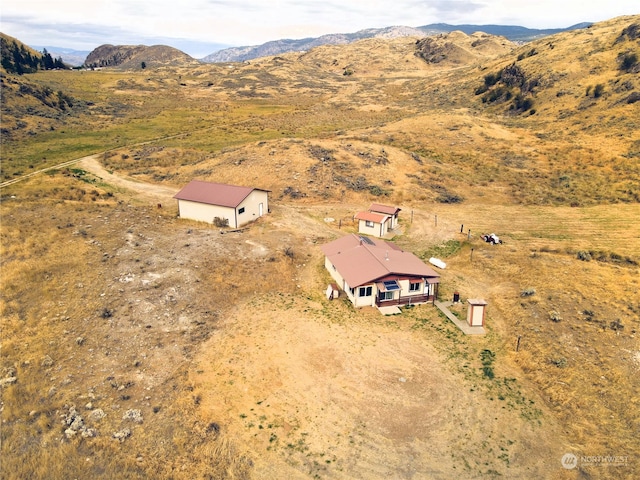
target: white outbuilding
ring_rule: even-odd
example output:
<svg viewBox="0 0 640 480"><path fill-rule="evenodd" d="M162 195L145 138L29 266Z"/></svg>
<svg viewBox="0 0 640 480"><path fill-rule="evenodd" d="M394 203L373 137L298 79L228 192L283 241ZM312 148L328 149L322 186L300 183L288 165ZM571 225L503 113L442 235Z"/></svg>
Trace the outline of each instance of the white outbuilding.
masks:
<svg viewBox="0 0 640 480"><path fill-rule="evenodd" d="M178 201L179 217L213 224L215 219L226 220L230 228L238 228L260 217L269 211L268 200L268 190L249 187L193 180L183 188L174 196Z"/></svg>

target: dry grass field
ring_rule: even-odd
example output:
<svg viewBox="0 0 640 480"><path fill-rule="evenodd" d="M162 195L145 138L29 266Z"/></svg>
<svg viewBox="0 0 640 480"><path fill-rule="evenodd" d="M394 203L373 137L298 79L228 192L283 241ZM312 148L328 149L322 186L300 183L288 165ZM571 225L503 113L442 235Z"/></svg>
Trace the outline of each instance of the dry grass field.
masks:
<svg viewBox="0 0 640 480"><path fill-rule="evenodd" d="M430 43L412 39L374 40L233 64L41 73L19 77L4 74L0 250L2 343L0 362L2 478L345 479L474 478L631 479L640 477L640 125L638 68L640 16L620 18L520 46L492 37L455 33ZM458 291L463 301L451 310L465 319L467 298L487 299L487 335L466 337L432 305L416 306L392 317L323 296L329 278L319 246L354 230L353 214L375 201L401 206L402 233L392 241L426 260L434 255L446 261L439 293L447 301ZM173 193L192 178L270 189L271 212L240 233L179 219ZM73 97L73 107L61 111L29 94L46 88ZM505 243L493 246L481 241L480 234L495 232ZM562 468L565 453L577 455L577 468Z"/></svg>

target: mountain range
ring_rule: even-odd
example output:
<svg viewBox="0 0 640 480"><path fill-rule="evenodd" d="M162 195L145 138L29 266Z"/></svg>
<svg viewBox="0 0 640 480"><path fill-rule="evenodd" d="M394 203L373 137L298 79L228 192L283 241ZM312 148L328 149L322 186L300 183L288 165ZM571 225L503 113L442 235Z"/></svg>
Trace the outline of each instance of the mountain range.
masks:
<svg viewBox="0 0 640 480"><path fill-rule="evenodd" d="M260 45L232 47L213 52L199 60L205 63L238 62L295 51L305 51L318 46L347 44L356 41L369 38L393 38L407 36L430 36L459 31L469 34L480 31L494 35L502 36L514 42L526 42L549 35L565 31L574 30L589 27L591 23L586 22L560 29L532 29L520 26L498 25L477 25L473 24L453 25L442 23L431 24L418 27L396 26L366 29L351 33L337 33L301 39L281 39L267 42ZM53 46L32 46L39 51L46 49L55 58L60 57L66 63L73 66L79 66L85 64L87 58L92 52Z"/></svg>
<svg viewBox="0 0 640 480"><path fill-rule="evenodd" d="M329 34L314 38L296 39L283 39L267 42L261 45L253 46L234 47L221 50L204 57L202 61L208 63L231 62L245 61L262 57L297 51L305 51L321 45L339 45L369 38L394 38L406 36L431 36L458 31L469 34L480 31L490 34L504 37L515 42L526 42L549 35L571 30L589 27L590 23L581 23L562 29L530 29L522 26L478 25L471 24L461 25L453 25L442 23L437 23L418 27L394 26L361 30L354 33L345 33Z"/></svg>

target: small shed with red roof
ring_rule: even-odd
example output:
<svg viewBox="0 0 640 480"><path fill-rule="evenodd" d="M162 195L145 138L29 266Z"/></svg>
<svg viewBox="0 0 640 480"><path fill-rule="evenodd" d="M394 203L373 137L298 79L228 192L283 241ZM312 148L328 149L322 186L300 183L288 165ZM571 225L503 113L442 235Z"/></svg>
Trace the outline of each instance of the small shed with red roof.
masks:
<svg viewBox="0 0 640 480"><path fill-rule="evenodd" d="M268 202L268 190L249 187L193 180L183 188L173 197L178 200L179 216L183 218L210 223L214 223L214 219L227 220L229 227L236 228L255 220L269 211Z"/></svg>
<svg viewBox="0 0 640 480"><path fill-rule="evenodd" d="M374 203L372 203L368 210L357 213L354 218L358 221L358 232L369 235L382 238L398 226L398 216L401 209L397 207Z"/></svg>

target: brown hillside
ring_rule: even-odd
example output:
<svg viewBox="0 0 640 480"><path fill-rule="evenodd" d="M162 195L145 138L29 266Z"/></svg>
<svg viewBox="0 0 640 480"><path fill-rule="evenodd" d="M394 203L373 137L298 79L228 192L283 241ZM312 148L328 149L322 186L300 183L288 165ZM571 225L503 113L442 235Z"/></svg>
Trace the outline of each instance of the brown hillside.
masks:
<svg viewBox="0 0 640 480"><path fill-rule="evenodd" d="M467 35L459 31L455 31L448 34L424 38L417 41L416 46L416 55L431 64L438 64L444 62L451 65L466 65L508 53L515 47L514 43L503 37L499 37L478 32L471 35Z"/></svg>
<svg viewBox="0 0 640 480"><path fill-rule="evenodd" d="M11 43L15 43L19 48L23 48L32 55L37 57L41 57L42 53L35 50L22 42L18 39L0 32L0 36L3 42Z"/></svg>
<svg viewBox="0 0 640 480"><path fill-rule="evenodd" d="M515 47L483 34L441 36L429 42L415 38L377 39L236 63L194 64L164 58L161 68L140 68L145 59L130 51L119 67L3 76L2 184L0 188L0 333L0 401L2 477L13 479L125 478L222 479L536 479L640 479L640 382L640 153L637 54L640 17L636 14ZM438 300L463 299L450 310L464 321L469 297L487 300L486 336L466 336L432 304L403 308L399 315L385 316L374 308L356 309L343 295L331 301L324 296L330 280L320 245L358 230L353 216L374 202L400 206L400 228L392 242L422 259L443 259ZM269 189L269 213L237 232L179 218L173 194L193 178ZM491 246L480 234L495 233L504 243ZM42 102L68 97L64 111ZM434 64L419 56L420 52L448 57ZM576 455L576 464L562 464L565 454Z"/></svg>
<svg viewBox="0 0 640 480"><path fill-rule="evenodd" d="M446 60L437 67L441 69L473 64L508 53L514 49L516 45L501 37L478 33L469 36L461 32L451 32L453 33L424 38L412 37L404 37L386 40L377 38L363 40L344 46L326 46L315 48L299 58L306 65L314 65L325 70L341 74L347 73L361 76L385 74L385 76L399 76L405 74L414 74L422 70L432 71L432 67ZM439 61L432 61L430 57L437 57ZM427 65L423 65L426 59Z"/></svg>
<svg viewBox="0 0 640 480"><path fill-rule="evenodd" d="M85 66L92 67L117 67L121 69L141 69L142 62L146 63L146 67L155 68L163 66L180 66L197 65L199 62L183 52L175 48L162 45L148 46L141 45L135 46L119 45L121 46L107 45L103 45L93 50L87 57L85 61Z"/></svg>

